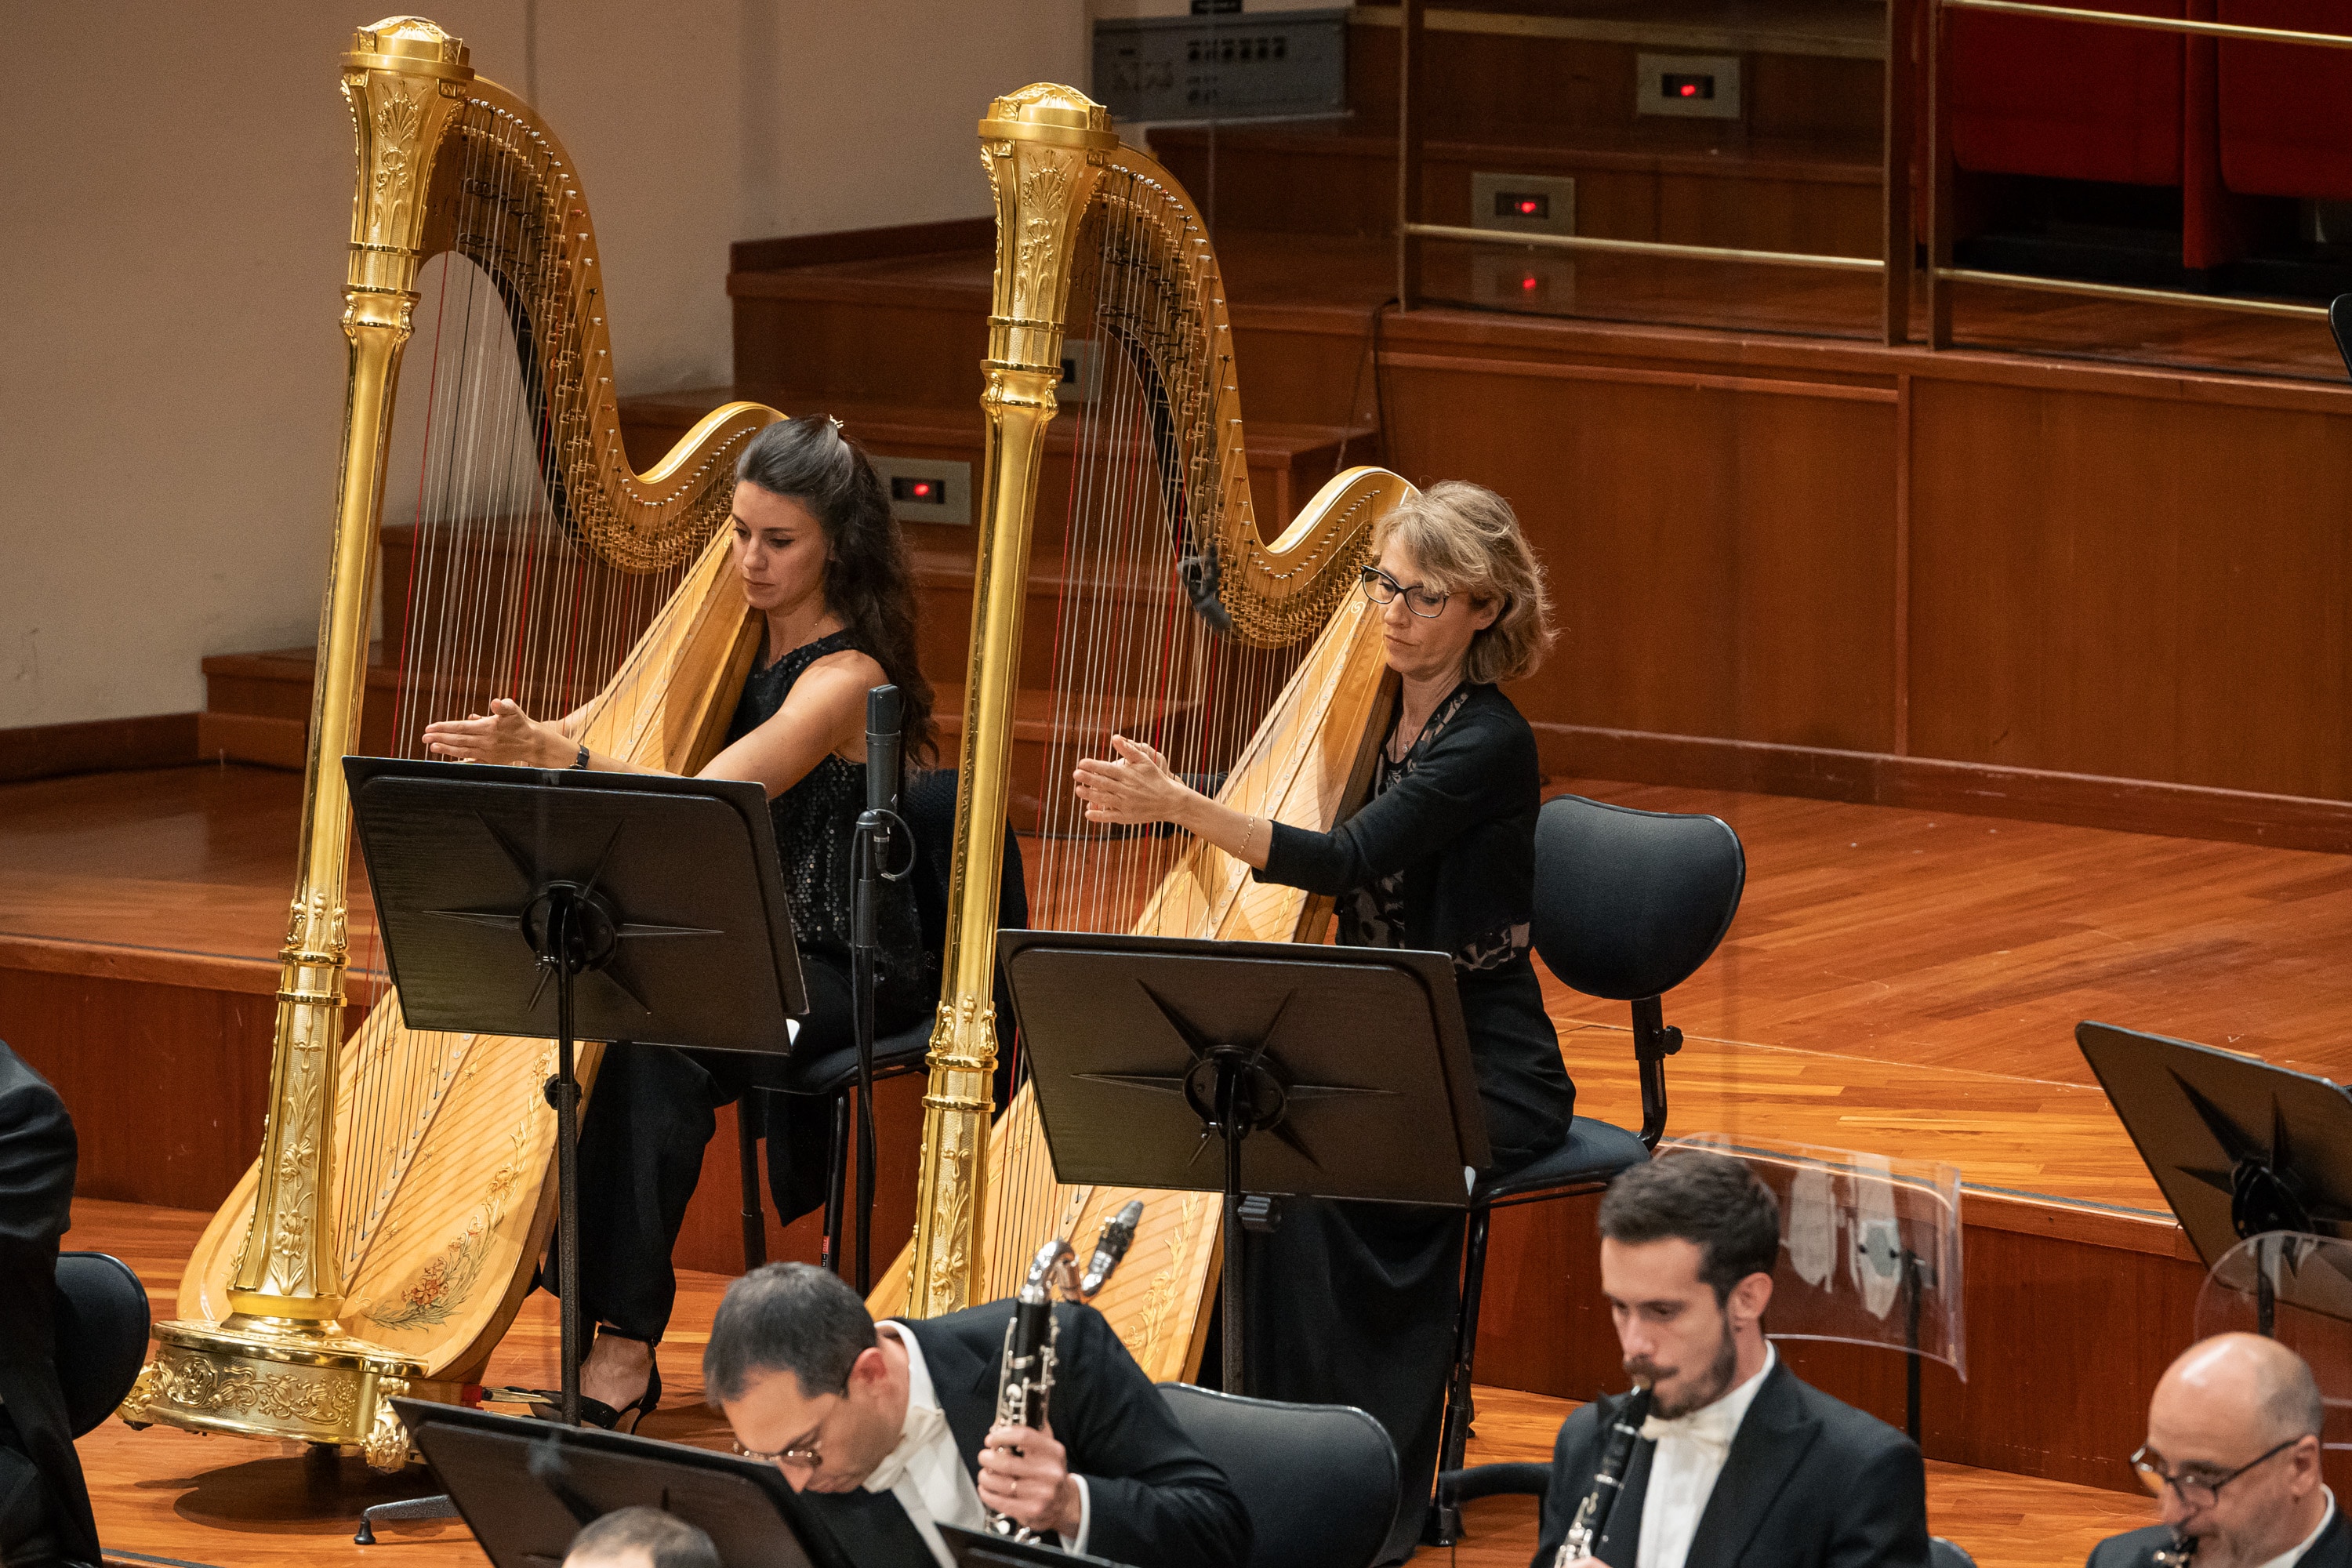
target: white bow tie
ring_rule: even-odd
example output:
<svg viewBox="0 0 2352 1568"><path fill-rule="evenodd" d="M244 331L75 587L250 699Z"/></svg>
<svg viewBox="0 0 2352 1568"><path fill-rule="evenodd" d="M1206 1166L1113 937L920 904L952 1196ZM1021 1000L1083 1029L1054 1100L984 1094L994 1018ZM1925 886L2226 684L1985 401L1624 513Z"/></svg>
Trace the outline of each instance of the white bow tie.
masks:
<svg viewBox="0 0 2352 1568"><path fill-rule="evenodd" d="M1638 1435L1644 1440L1657 1441L1671 1438L1687 1441L1714 1451L1727 1453L1737 1433L1738 1422L1726 1401L1720 1400L1682 1417L1665 1418L1654 1415L1645 1418Z"/></svg>
<svg viewBox="0 0 2352 1568"><path fill-rule="evenodd" d="M940 1409L910 1404L899 1441L862 1483L863 1489L877 1494L890 1491L903 1477L912 1459L948 1429L947 1418Z"/></svg>

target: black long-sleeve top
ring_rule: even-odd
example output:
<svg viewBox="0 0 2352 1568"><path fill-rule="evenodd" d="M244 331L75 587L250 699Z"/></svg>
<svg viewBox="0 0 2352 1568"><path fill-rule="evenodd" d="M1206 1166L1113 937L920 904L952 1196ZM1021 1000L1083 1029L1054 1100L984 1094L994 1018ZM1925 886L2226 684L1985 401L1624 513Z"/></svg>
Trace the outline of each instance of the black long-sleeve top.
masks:
<svg viewBox="0 0 2352 1568"><path fill-rule="evenodd" d="M1522 952L1532 909L1534 831L1540 801L1541 776L1533 731L1508 699L1492 684L1467 686L1440 703L1432 719L1444 721L1434 734L1425 733L1410 769L1328 834L1275 823L1260 879L1342 897L1401 871L1404 947L1453 953L1461 966L1467 953L1518 933L1515 945ZM1444 717L1457 696L1461 707Z"/></svg>

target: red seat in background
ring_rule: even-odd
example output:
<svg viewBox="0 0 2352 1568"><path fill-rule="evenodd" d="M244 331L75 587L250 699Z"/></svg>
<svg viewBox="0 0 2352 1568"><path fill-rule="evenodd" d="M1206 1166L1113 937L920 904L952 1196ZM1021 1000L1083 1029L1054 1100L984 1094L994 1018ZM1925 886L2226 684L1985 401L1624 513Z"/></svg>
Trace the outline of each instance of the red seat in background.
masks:
<svg viewBox="0 0 2352 1568"><path fill-rule="evenodd" d="M1950 68L1948 81L1954 158L1968 171L2173 186L2182 180L2184 46L2179 35L1955 11L1949 16ZM2185 17L2184 0L2065 0L2084 8L2175 18Z"/></svg>
<svg viewBox="0 0 2352 1568"><path fill-rule="evenodd" d="M2219 121L2221 181L2230 190L2247 195L2352 201L2352 51L2326 47L2223 41L2219 47ZM2219 0L2217 19L2229 24L2352 35L2352 0Z"/></svg>

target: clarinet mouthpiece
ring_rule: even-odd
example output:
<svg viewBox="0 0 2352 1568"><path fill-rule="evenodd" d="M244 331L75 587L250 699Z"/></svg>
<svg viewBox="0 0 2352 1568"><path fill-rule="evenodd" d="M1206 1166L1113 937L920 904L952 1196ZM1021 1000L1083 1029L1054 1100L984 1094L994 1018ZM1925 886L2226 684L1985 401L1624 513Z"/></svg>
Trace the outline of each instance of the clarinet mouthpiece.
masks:
<svg viewBox="0 0 2352 1568"><path fill-rule="evenodd" d="M1142 1200L1131 1200L1106 1223L1088 1267L1079 1284L1078 1294L1081 1300L1090 1299L1103 1288L1131 1244L1144 1208Z"/></svg>

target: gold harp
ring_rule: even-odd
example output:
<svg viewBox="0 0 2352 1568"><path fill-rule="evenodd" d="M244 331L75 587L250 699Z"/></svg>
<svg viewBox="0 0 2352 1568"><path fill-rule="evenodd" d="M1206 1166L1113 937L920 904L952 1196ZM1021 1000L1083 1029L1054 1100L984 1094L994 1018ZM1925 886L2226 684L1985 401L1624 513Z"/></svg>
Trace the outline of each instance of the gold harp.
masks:
<svg viewBox="0 0 2352 1568"><path fill-rule="evenodd" d="M409 751L425 721L481 710L489 694L513 695L539 716L574 713L586 744L667 770L691 771L715 752L757 641L723 542L735 455L777 413L743 402L715 410L644 475L623 454L595 238L574 169L553 133L513 94L473 74L463 43L422 18L395 17L359 30L341 67L358 154L344 322L349 374L338 511L317 660L297 883L281 963L268 1117L261 1156L207 1227L182 1280L178 1320L156 1325L157 1352L121 1409L126 1421L360 1447L380 1467L404 1463L408 1447L389 1395L455 1399L482 1371L524 1295L554 1213L549 1041L410 1032L387 989L348 1040L343 1034L349 805L339 757L357 749L363 688L390 688ZM435 331L414 528L399 541L413 564L385 617L389 661L370 682L370 623L394 431L394 388L413 330ZM499 343L506 382L444 374L443 352L479 326ZM420 270L439 257L445 319L456 272L472 281L457 324L419 321ZM592 1079L599 1047L582 1046L580 1076Z"/></svg>
<svg viewBox="0 0 2352 1568"><path fill-rule="evenodd" d="M1378 620L1353 588L1376 520L1415 492L1396 474L1364 467L1337 474L1269 543L1252 507L1232 345L1216 259L1189 197L1163 168L1112 134L1107 111L1069 89L1041 83L994 101L979 130L999 226L986 381L987 457L942 1001L931 1047L916 1237L871 1300L877 1311L932 1315L1008 1292L1039 1236L1087 1234L1132 1197L1148 1200L1129 1265L1097 1301L1154 1381L1195 1372L1223 1241L1215 1195L1058 1186L1028 1089L990 1127L997 898L1016 733L1041 733L1033 925L1255 940L1319 940L1330 906L1291 889L1254 883L1241 861L1190 839L1088 826L1069 795L1069 769L1079 756L1105 756L1110 731L1146 738L1240 811L1327 831L1365 787L1385 693ZM1066 320L1095 344L1101 384L1076 428L1069 521L1058 544L1062 598L1048 713L1015 710L1044 432L1056 413Z"/></svg>

